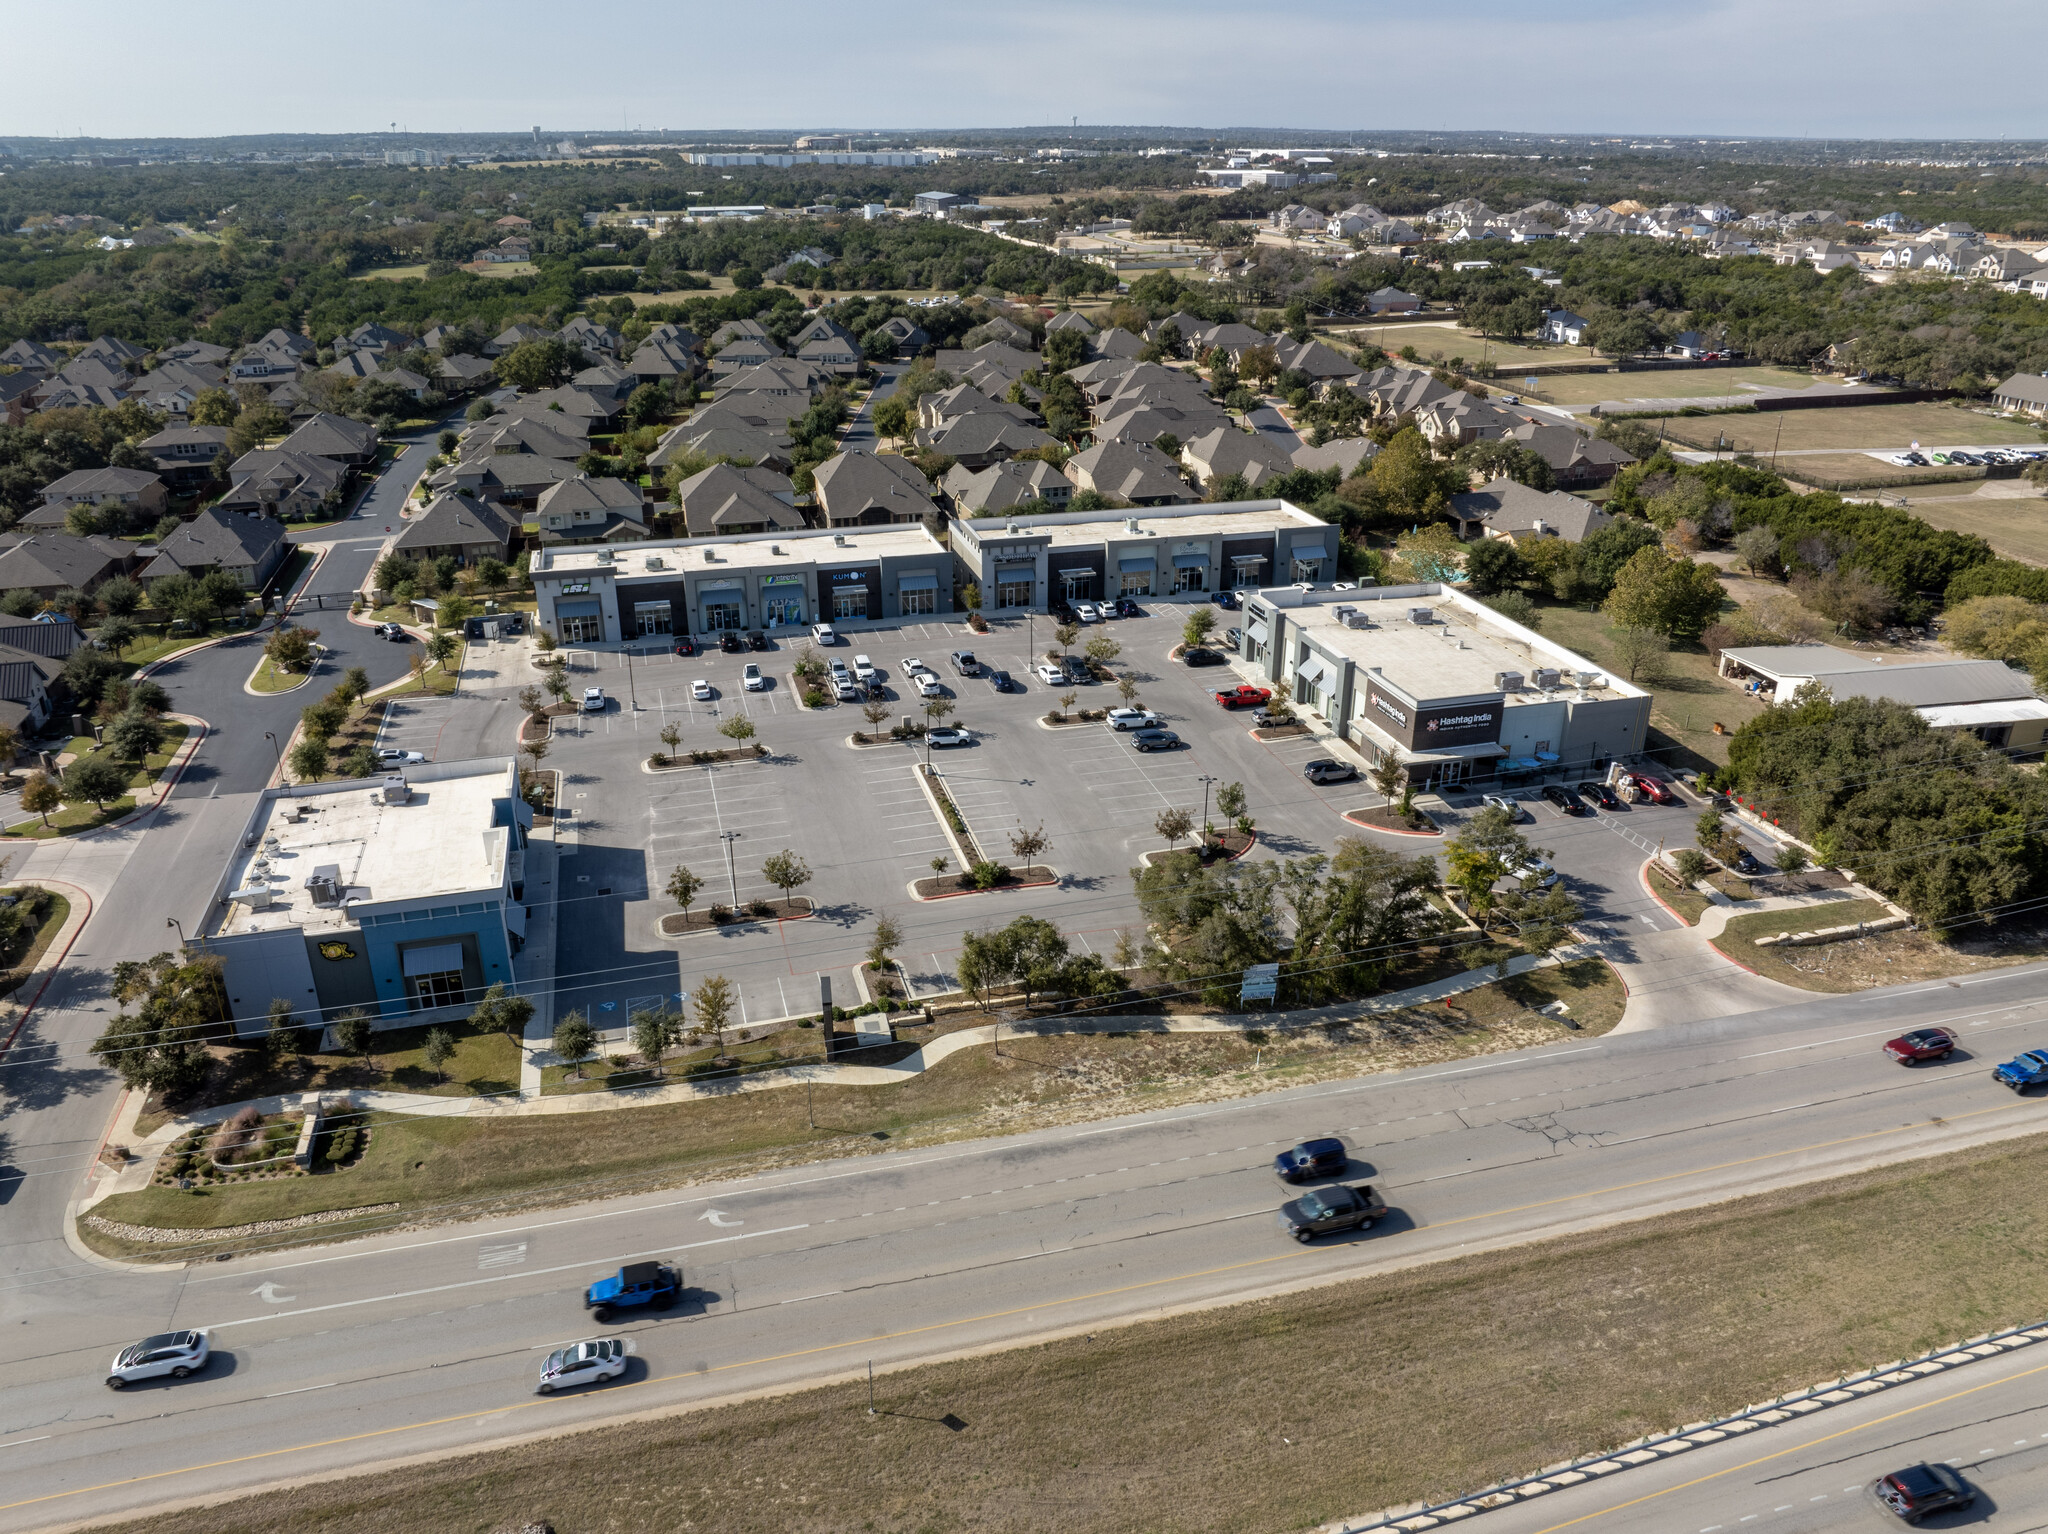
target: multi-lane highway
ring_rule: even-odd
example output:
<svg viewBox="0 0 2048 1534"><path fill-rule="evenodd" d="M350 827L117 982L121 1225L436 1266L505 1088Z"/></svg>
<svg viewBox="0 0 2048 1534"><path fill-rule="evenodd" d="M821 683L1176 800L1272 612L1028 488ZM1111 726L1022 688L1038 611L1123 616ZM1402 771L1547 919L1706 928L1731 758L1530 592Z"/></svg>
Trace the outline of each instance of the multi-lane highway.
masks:
<svg viewBox="0 0 2048 1534"><path fill-rule="evenodd" d="M0 1303L0 1326L17 1339L10 1387L0 1399L0 1531L139 1510L170 1500L722 1396L1197 1304L1369 1273L2039 1129L2043 1108L1990 1082L1988 1064L2048 1036L2039 969L1798 1004L1664 1031L1559 1041L1547 1049L1032 1134L826 1163L751 1179L158 1272L117 1271L60 1258L13 1275ZM576 1397L534 1398L530 1386L542 1351L592 1331L578 1300L585 1282L643 1255L680 1259L694 1295L682 1310L614 1326L637 1350L626 1380ZM1303 1134L1340 1133L1396 1213L1374 1232L1299 1247L1276 1230L1272 1154ZM114 1349L146 1331L209 1327L221 1357L202 1377L109 1392L100 1381ZM1950 1020L1965 1044L1948 1065L1905 1071L1877 1047L1907 1021Z"/></svg>

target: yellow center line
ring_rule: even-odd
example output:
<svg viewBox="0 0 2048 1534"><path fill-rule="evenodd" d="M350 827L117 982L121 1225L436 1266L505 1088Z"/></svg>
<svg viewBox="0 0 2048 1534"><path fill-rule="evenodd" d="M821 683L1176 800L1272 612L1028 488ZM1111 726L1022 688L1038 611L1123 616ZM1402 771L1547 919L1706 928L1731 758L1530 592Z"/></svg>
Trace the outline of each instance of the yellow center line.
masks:
<svg viewBox="0 0 2048 1534"><path fill-rule="evenodd" d="M1280 1254L1001 1310L847 1341L818 1345L684 1373L650 1377L606 1392L607 1398L629 1390L930 1333L979 1324L1302 1258L1311 1255L1311 1249L1301 1248ZM438 1418L161 1471L0 1504L1 1511L285 1455L298 1454L476 1418L558 1404L550 1399L523 1402L501 1407L480 1407ZM1448 1220L1425 1227L1434 1230L1665 1183L1687 1177L1893 1136L1925 1125L1909 1124L1557 1197ZM1944 1124L2014 1109L2007 1107L1979 1110L1945 1119Z"/></svg>
<svg viewBox="0 0 2048 1534"><path fill-rule="evenodd" d="M1915 1406L1907 1407L1853 1427L1844 1428L1732 1466L1548 1527L1537 1534L1551 1534L1684 1490L1873 1428L1991 1389L2048 1371L2047 1362L2013 1376L1968 1387Z"/></svg>

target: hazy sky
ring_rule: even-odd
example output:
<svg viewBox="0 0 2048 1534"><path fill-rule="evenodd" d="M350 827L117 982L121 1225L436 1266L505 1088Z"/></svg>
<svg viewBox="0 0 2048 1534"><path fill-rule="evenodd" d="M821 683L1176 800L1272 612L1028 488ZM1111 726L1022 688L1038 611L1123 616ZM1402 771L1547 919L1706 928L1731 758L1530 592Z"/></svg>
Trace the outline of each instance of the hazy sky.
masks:
<svg viewBox="0 0 2048 1534"><path fill-rule="evenodd" d="M2041 59L2048 54L2048 8L2034 0L1476 0L1419 7L1407 0L1032 0L1025 4L941 5L925 0L611 0L595 6L533 0L180 0L61 6L0 0L0 49L9 63L0 134L209 135L278 131L451 130L653 128L930 128L1092 123L1870 137L2048 137Z"/></svg>

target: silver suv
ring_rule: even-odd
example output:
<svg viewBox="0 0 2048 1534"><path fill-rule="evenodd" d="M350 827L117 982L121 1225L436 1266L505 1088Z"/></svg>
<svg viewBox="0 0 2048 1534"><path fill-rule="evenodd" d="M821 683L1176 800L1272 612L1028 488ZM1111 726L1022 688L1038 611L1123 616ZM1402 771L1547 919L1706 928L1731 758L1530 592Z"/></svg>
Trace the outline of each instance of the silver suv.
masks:
<svg viewBox="0 0 2048 1534"><path fill-rule="evenodd" d="M152 1335L120 1351L110 1365L106 1385L118 1391L131 1382L166 1376L182 1379L204 1368L210 1355L210 1344L206 1331L198 1330Z"/></svg>

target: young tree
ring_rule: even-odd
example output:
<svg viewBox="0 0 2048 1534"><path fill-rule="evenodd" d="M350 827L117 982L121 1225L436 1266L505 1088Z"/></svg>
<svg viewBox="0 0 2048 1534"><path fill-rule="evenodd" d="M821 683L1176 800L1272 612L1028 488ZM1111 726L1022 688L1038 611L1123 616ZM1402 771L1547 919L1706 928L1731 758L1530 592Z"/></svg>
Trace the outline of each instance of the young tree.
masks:
<svg viewBox="0 0 2048 1534"><path fill-rule="evenodd" d="M1117 688L1121 702L1126 706L1136 706L1140 691L1140 685L1128 671L1119 677Z"/></svg>
<svg viewBox="0 0 2048 1534"><path fill-rule="evenodd" d="M49 813L62 807L64 796L58 784L46 772L36 771L27 775L21 793L21 803L23 808L42 817L42 825L49 826Z"/></svg>
<svg viewBox="0 0 2048 1534"><path fill-rule="evenodd" d="M902 944L904 937L901 927L892 918L885 916L877 920L865 958L868 966L878 973L886 970L890 967L894 950Z"/></svg>
<svg viewBox="0 0 2048 1534"><path fill-rule="evenodd" d="M1804 849L1788 842L1779 849L1773 860L1775 868L1782 874L1791 875L1799 873L1807 866L1808 858Z"/></svg>
<svg viewBox="0 0 2048 1534"><path fill-rule="evenodd" d="M552 1034L552 1047L559 1061L566 1066L578 1067L575 1072L578 1079L582 1079L581 1064L595 1052L598 1036L581 1010L572 1010L557 1021Z"/></svg>
<svg viewBox="0 0 2048 1534"><path fill-rule="evenodd" d="M1723 841L1727 833L1727 827L1722 815L1718 810L1710 809L1697 816L1695 823L1695 837L1698 847L1710 853L1716 851Z"/></svg>
<svg viewBox="0 0 2048 1534"><path fill-rule="evenodd" d="M812 873L804 859L787 848L765 858L762 868L763 874L769 882L782 890L785 904L791 899L793 891L811 881Z"/></svg>
<svg viewBox="0 0 2048 1534"><path fill-rule="evenodd" d="M1037 859L1051 847L1042 825L1030 830L1020 829L1009 837L1010 850L1024 868L1028 868L1034 865Z"/></svg>
<svg viewBox="0 0 2048 1534"><path fill-rule="evenodd" d="M928 699L923 705L922 710L928 722L928 728L939 726L954 711L955 705L951 700L943 697Z"/></svg>
<svg viewBox="0 0 2048 1534"><path fill-rule="evenodd" d="M737 714L724 720L718 727L718 733L732 741L735 747L742 747L748 742L754 739L756 732L753 723L747 716Z"/></svg>
<svg viewBox="0 0 2048 1534"><path fill-rule="evenodd" d="M0 773L10 771L19 753L20 745L18 732L10 726L0 725Z"/></svg>
<svg viewBox="0 0 2048 1534"><path fill-rule="evenodd" d="M268 1007L268 1024L264 1044L267 1061L273 1069L281 1069L297 1063L301 1057L300 1033L291 1001L275 997Z"/></svg>
<svg viewBox="0 0 2048 1534"><path fill-rule="evenodd" d="M293 776L298 782L314 782L326 776L331 768L331 750L328 741L308 732L295 744L288 759Z"/></svg>
<svg viewBox="0 0 2048 1534"><path fill-rule="evenodd" d="M338 1048L345 1054L361 1059L367 1058L371 1050L374 1032L374 1022L370 1013L360 1008L351 1008L336 1017L332 1026Z"/></svg>
<svg viewBox="0 0 2048 1534"><path fill-rule="evenodd" d="M891 716L891 708L887 702L880 700L871 700L863 707L863 714L871 728L878 732Z"/></svg>
<svg viewBox="0 0 2048 1534"><path fill-rule="evenodd" d="M423 691L426 685L426 675L428 668L428 655L423 649L412 653L409 663L410 672ZM566 697L567 687L565 682L562 695Z"/></svg>
<svg viewBox="0 0 2048 1534"><path fill-rule="evenodd" d="M724 976L709 976L704 979L690 998L693 1017L699 1029L713 1034L721 1062L726 1058L724 1034L729 1025L734 1001L731 982Z"/></svg>
<svg viewBox="0 0 2048 1534"><path fill-rule="evenodd" d="M1077 624L1067 623L1056 628L1054 636L1063 657L1081 630Z"/></svg>
<svg viewBox="0 0 2048 1534"><path fill-rule="evenodd" d="M1194 816L1188 809L1175 807L1162 811L1155 819L1154 831L1168 840L1168 850L1172 851L1180 839L1186 838L1194 828Z"/></svg>
<svg viewBox="0 0 2048 1534"><path fill-rule="evenodd" d="M422 1043L422 1060L435 1071L442 1082L447 1081L446 1064L456 1054L456 1042L452 1034L445 1028L437 1026L429 1029Z"/></svg>
<svg viewBox="0 0 2048 1534"><path fill-rule="evenodd" d="M1495 904L1494 884L1526 865L1531 857L1540 853L1515 829L1507 811L1491 805L1465 823L1447 842L1444 850L1451 870L1447 882L1462 890L1475 917L1481 918L1482 927Z"/></svg>
<svg viewBox="0 0 2048 1534"><path fill-rule="evenodd" d="M1092 635L1083 652L1090 661L1105 668L1121 655L1121 643L1106 633Z"/></svg>
<svg viewBox="0 0 2048 1534"><path fill-rule="evenodd" d="M929 864L935 877L943 876L950 860L944 855L932 857Z"/></svg>
<svg viewBox="0 0 2048 1534"><path fill-rule="evenodd" d="M95 639L118 656L139 637L140 631L136 623L130 618L121 616L111 616L101 622L95 632Z"/></svg>
<svg viewBox="0 0 2048 1534"><path fill-rule="evenodd" d="M1614 630L1613 647L1614 658L1630 682L1655 682L1664 675L1670 646L1663 634L1651 627L1636 625L1622 625Z"/></svg>
<svg viewBox="0 0 2048 1534"><path fill-rule="evenodd" d="M1385 755L1370 768L1367 775L1374 788L1390 807L1405 778L1405 769L1399 758L1390 753Z"/></svg>
<svg viewBox="0 0 2048 1534"><path fill-rule="evenodd" d="M665 749L666 754L672 756L679 751L682 737L681 726L672 721L665 724L659 732L659 737Z"/></svg>
<svg viewBox="0 0 2048 1534"><path fill-rule="evenodd" d="M674 1024L670 1016L663 1011L636 1009L630 1014L630 1035L635 1050L656 1076L662 1075L662 1055L674 1040Z"/></svg>
<svg viewBox="0 0 2048 1534"><path fill-rule="evenodd" d="M1683 848L1676 852L1672 859L1673 870L1682 887L1691 888L1708 873L1710 866L1704 854L1693 848Z"/></svg>
<svg viewBox="0 0 2048 1534"><path fill-rule="evenodd" d="M471 1026L481 1033L503 1033L516 1041L524 1038L525 1030L535 1011L534 1003L526 997L509 992L503 982L498 982L489 987L471 1015Z"/></svg>
<svg viewBox="0 0 2048 1534"><path fill-rule="evenodd" d="M108 801L120 798L128 792L132 769L106 755L81 756L64 770L61 782L63 798L69 802L91 801L103 813Z"/></svg>
<svg viewBox="0 0 2048 1534"><path fill-rule="evenodd" d="M301 671L309 669L314 658L313 646L319 636L319 631L292 626L280 626L271 633L265 643L264 652L274 669L280 671Z"/></svg>
<svg viewBox="0 0 2048 1534"><path fill-rule="evenodd" d="M1732 545L1735 555L1754 577L1772 576L1782 573L1780 554L1780 537L1765 526L1757 525L1745 529L1736 535Z"/></svg>
<svg viewBox="0 0 2048 1534"><path fill-rule="evenodd" d="M1248 830L1248 799L1242 783L1233 781L1224 785L1217 790L1215 800L1216 812L1241 831Z"/></svg>
<svg viewBox="0 0 2048 1534"><path fill-rule="evenodd" d="M139 764L162 747L165 730L159 720L140 708L132 706L119 716L105 732L105 740L118 756L125 760Z"/></svg>
<svg viewBox="0 0 2048 1534"><path fill-rule="evenodd" d="M430 635L424 646L426 653L436 665L446 669L462 648L462 641L453 630L441 630Z"/></svg>
<svg viewBox="0 0 2048 1534"><path fill-rule="evenodd" d="M678 865L673 871L666 885L666 892L686 918L691 905L704 886L705 881L686 867Z"/></svg>
<svg viewBox="0 0 2048 1534"><path fill-rule="evenodd" d="M1216 621L1213 610L1207 606L1192 608L1184 623L1181 636L1183 646L1188 649L1202 648L1215 627Z"/></svg>

